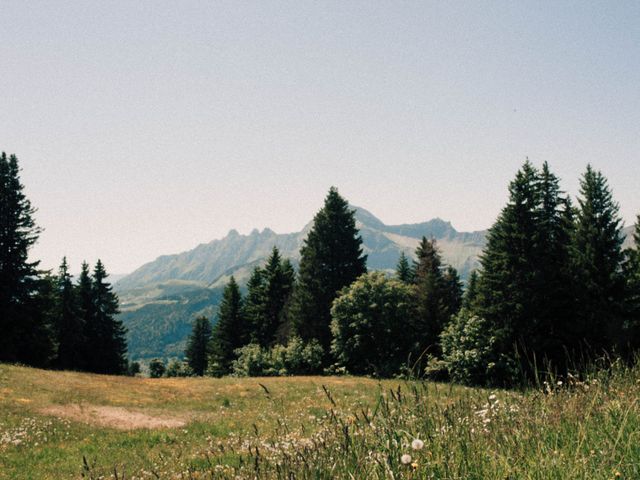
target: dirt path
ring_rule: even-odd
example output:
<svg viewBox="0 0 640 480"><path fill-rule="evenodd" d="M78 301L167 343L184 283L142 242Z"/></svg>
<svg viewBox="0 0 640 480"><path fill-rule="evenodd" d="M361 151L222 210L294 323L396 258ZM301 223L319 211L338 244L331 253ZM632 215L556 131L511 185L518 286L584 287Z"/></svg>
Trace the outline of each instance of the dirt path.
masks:
<svg viewBox="0 0 640 480"><path fill-rule="evenodd" d="M153 416L143 413L129 410L121 407L103 406L87 404L71 404L67 405L50 406L40 411L42 413L94 425L98 425L123 430L146 429L173 428L181 427L187 424L187 419L183 418L164 416Z"/></svg>

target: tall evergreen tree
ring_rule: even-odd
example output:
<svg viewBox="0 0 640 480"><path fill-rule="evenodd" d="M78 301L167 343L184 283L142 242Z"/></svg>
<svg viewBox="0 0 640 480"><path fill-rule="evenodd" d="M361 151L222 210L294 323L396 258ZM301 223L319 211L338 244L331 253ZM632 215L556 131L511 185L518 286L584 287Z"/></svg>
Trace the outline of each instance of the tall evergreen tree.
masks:
<svg viewBox="0 0 640 480"><path fill-rule="evenodd" d="M18 361L29 364L42 365L50 355L43 352L51 352L53 348L51 339L50 318L42 314L39 304L44 298L37 298L40 289L45 287L38 279L37 262L28 262L29 249L36 243L40 230L36 225L33 216L35 210L23 192L24 188L20 180L18 161L15 155L8 156L3 152L0 156L0 361L14 362ZM39 345L40 352L34 351L34 345Z"/></svg>
<svg viewBox="0 0 640 480"><path fill-rule="evenodd" d="M415 286L417 306L416 329L417 335L415 348L418 355L426 351L431 355L438 355L440 351L439 346L439 336L448 321L451 314L448 304L449 300L442 271L442 261L435 239L429 240L424 236L416 250L413 268L413 279Z"/></svg>
<svg viewBox="0 0 640 480"><path fill-rule="evenodd" d="M84 370L84 351L85 347L84 324L81 314L77 296L68 267L66 257L64 257L60 266L56 284L57 292L55 319L57 344L57 350L56 367L67 370Z"/></svg>
<svg viewBox="0 0 640 480"><path fill-rule="evenodd" d="M185 352L185 356L188 363L194 374L201 377L207 369L210 350L210 346L212 331L211 323L205 316L199 316L194 322L191 334L187 342L187 347Z"/></svg>
<svg viewBox="0 0 640 480"><path fill-rule="evenodd" d="M250 341L264 347L268 347L279 341L286 341L285 332L289 330L285 316L285 309L288 305L288 301L292 291L295 277L295 273L289 260L283 260L280 255L279 250L274 246L271 254L263 268L255 267L247 285L248 289L246 305L246 313L250 331Z"/></svg>
<svg viewBox="0 0 640 480"><path fill-rule="evenodd" d="M92 300L93 316L92 320L94 337L87 339L93 348L90 359L91 371L108 374L126 374L128 365L126 356L127 348L125 336L126 331L122 323L116 316L119 312L117 295L112 291L112 286L105 280L108 276L102 263L99 259L94 268L92 286Z"/></svg>
<svg viewBox="0 0 640 480"><path fill-rule="evenodd" d="M576 280L580 287L578 291L578 310L581 335L595 354L623 341L621 337L622 317L625 292L623 275L621 269L623 261L621 223L618 204L613 200L612 193L604 176L589 165L582 178L574 239L573 252L576 271Z"/></svg>
<svg viewBox="0 0 640 480"><path fill-rule="evenodd" d="M23 325L29 325L33 328L22 330L20 340L21 344L26 351L20 353L22 363L38 367L50 367L55 360L56 351L55 330L56 278L48 272L44 273L33 279L31 296L22 306L21 310L23 317Z"/></svg>
<svg viewBox="0 0 640 480"><path fill-rule="evenodd" d="M362 240L357 229L354 215L355 211L350 209L348 203L338 192L333 186L325 199L323 208L315 215L313 225L302 247L298 278L290 311L294 330L305 342L316 338L328 355L331 339L330 324L331 320L330 311L331 305L340 290L351 283L366 271L366 257L362 250Z"/></svg>
<svg viewBox="0 0 640 480"><path fill-rule="evenodd" d="M95 370L95 359L93 355L93 347L99 340L99 334L95 316L95 309L93 303L93 288L91 276L90 267L85 261L81 266L81 270L76 287L76 293L79 311L80 321L83 326L83 332L84 342L81 357L82 370L91 371Z"/></svg>
<svg viewBox="0 0 640 480"><path fill-rule="evenodd" d="M559 180L545 163L539 172L527 160L509 186L509 202L489 232L487 245L481 258L482 272L476 310L487 323L491 335L497 339L492 344L503 357L514 362L518 351L521 370L527 371L550 364L553 369L566 368L566 349L574 349L579 335L575 330L574 315L576 302L573 287L573 271L569 247L573 229L573 209L569 200L559 188Z"/></svg>
<svg viewBox="0 0 640 480"><path fill-rule="evenodd" d="M451 266L447 266L443 274L443 285L444 303L449 317L452 315L456 315L462 306L463 292L462 283L456 269Z"/></svg>
<svg viewBox="0 0 640 480"><path fill-rule="evenodd" d="M564 364L567 360L566 351L575 349L575 291L571 263L570 248L573 231L573 210L570 199L560 190L558 177L550 171L549 165L545 161L539 174L538 183L540 204L537 208L536 257L532 259L535 263L530 267L536 269L539 273L537 277L538 283L532 286L537 290L537 309L535 320L536 324L529 339L531 347L538 358L543 358L555 368L564 368Z"/></svg>
<svg viewBox="0 0 640 480"><path fill-rule="evenodd" d="M509 202L503 209L495 224L489 230L487 244L481 258L482 272L478 300L478 313L486 320L488 329L485 333L496 340L492 342L496 359L501 355L505 367L502 373L498 364L494 370L494 374L505 378L488 379L493 383L512 382L511 373L505 366L515 358L516 349L521 351L526 350L529 356L531 347L530 338L538 331L540 316L542 275L539 266L540 259L538 246L539 210L541 202L538 173L528 159L509 186ZM531 359L522 359L528 365Z"/></svg>
<svg viewBox="0 0 640 480"><path fill-rule="evenodd" d="M266 346L272 345L275 341L278 330L283 319L283 311L293 287L294 278L292 269L290 265L286 266L281 258L278 250L275 246L263 270L263 300L264 304L261 309L262 315L255 327L254 326L259 345Z"/></svg>
<svg viewBox="0 0 640 480"><path fill-rule="evenodd" d="M233 275L224 289L222 300L219 307L217 321L213 328L212 332L208 365L208 371L215 376L221 376L230 373L232 361L236 359L235 350L246 344L246 337L245 333L247 328L245 319L243 302L239 287Z"/></svg>
<svg viewBox="0 0 640 480"><path fill-rule="evenodd" d="M475 311L477 307L476 302L478 298L478 290L479 276L477 271L473 270L470 274L467 283L463 296L462 307L466 309L471 311Z"/></svg>
<svg viewBox="0 0 640 480"><path fill-rule="evenodd" d="M275 343L283 345L288 344L289 340L293 334L290 311L292 302L293 292L295 284L296 275L294 267L289 259L284 259L281 266L282 276L284 280L284 285L288 286L283 290L286 292L284 296L285 300L280 311L279 317L280 317L278 326L275 337Z"/></svg>
<svg viewBox="0 0 640 480"><path fill-rule="evenodd" d="M413 278L411 267L407 257L403 251L401 254L397 264L396 271L396 278L402 282L407 284L412 282Z"/></svg>
<svg viewBox="0 0 640 480"><path fill-rule="evenodd" d="M247 343L260 343L261 337L260 325L265 314L265 298L266 294L265 289L265 273L263 269L258 266L255 266L247 283L247 292L244 309L247 325Z"/></svg>

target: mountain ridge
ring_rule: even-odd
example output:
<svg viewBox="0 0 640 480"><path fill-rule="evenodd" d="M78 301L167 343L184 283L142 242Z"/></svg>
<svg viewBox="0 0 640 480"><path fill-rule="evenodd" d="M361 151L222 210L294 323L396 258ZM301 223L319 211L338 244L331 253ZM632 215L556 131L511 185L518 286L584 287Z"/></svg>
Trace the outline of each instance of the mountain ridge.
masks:
<svg viewBox="0 0 640 480"><path fill-rule="evenodd" d="M300 232L278 234L268 227L261 230L255 229L245 235L232 228L223 238L200 244L190 250L174 254L162 255L116 282L116 289L122 291L171 280L187 280L200 282L203 286L215 284L221 276L229 277L234 268L241 268L267 257L273 246L278 247L283 257L289 258L296 263L299 259L299 251L313 223L309 222ZM363 250L368 256L368 267L377 270L393 269L401 252L412 256L415 247L422 236L432 237L439 241L445 261L460 269L463 277L475 265L478 253L484 245L486 231L458 232L450 223L437 217L425 222L409 224L387 225L365 209L352 206L356 213L356 222L363 240Z"/></svg>

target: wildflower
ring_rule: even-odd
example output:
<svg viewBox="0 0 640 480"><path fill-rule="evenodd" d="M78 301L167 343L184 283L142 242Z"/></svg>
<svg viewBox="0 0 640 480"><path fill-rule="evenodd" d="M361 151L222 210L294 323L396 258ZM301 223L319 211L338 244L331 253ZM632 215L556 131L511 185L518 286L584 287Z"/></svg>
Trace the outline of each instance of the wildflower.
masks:
<svg viewBox="0 0 640 480"><path fill-rule="evenodd" d="M493 402L494 401L498 398L497 397L495 394L493 394L488 397L489 401Z"/></svg>
<svg viewBox="0 0 640 480"><path fill-rule="evenodd" d="M560 387L564 384L563 383L562 381L558 381L557 384L558 387Z"/></svg>
<svg viewBox="0 0 640 480"><path fill-rule="evenodd" d="M416 438L416 439L413 440L411 444L411 448L414 450L421 450L424 446L424 442L421 440Z"/></svg>
<svg viewBox="0 0 640 480"><path fill-rule="evenodd" d="M407 465L411 463L412 461L412 457L408 454L403 454L400 459L402 464Z"/></svg>
<svg viewBox="0 0 640 480"><path fill-rule="evenodd" d="M411 465L414 470L416 470L417 469L419 465L418 466L418 462L413 462Z"/></svg>

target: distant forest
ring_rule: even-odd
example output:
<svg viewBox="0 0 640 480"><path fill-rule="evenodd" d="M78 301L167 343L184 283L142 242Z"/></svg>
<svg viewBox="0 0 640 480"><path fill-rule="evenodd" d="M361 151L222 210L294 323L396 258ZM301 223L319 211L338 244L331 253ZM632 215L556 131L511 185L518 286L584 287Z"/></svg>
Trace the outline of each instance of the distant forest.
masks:
<svg viewBox="0 0 640 480"><path fill-rule="evenodd" d="M149 366L151 376L344 374L424 377L469 384L511 386L544 374L561 375L578 374L587 366L606 358L631 362L640 347L640 221L636 225L633 246L624 251L620 210L603 175L588 165L582 177L579 197L575 203L561 190L560 181L545 162L539 169L527 161L509 185L509 201L490 230L479 268L471 274L464 288L456 269L443 263L436 240L423 237L412 261L401 254L395 275L368 271L353 211L335 188L331 188L302 247L298 272L275 247L265 264L254 269L244 296L233 276L226 285L214 325L205 317L195 318L184 361L165 364L156 358ZM0 246L0 361L55 368L117 374L136 374L140 366L127 362L124 326L117 318L118 300L106 281L107 273L99 260L91 273L86 262L77 283L73 282L64 258L57 274L38 270L38 263L28 263L28 252L41 233L33 220L33 208L23 193L17 158L3 153L0 159Z"/></svg>

